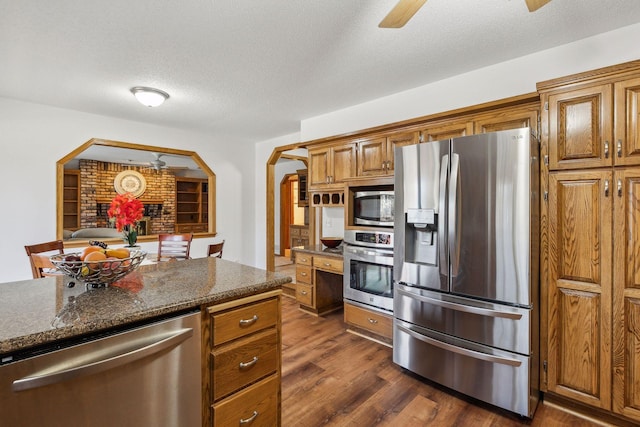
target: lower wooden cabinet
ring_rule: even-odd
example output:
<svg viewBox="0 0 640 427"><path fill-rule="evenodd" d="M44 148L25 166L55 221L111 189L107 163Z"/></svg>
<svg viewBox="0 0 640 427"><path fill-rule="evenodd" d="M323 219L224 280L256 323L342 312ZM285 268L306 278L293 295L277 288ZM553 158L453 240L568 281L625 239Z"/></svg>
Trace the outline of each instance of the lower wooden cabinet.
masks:
<svg viewBox="0 0 640 427"><path fill-rule="evenodd" d="M381 338L388 342L392 339L393 329L393 317L389 315L373 310L368 309L345 302L344 307L344 320L348 325L356 327L359 330L363 330Z"/></svg>
<svg viewBox="0 0 640 427"><path fill-rule="evenodd" d="M204 328L206 348L205 380L205 407L209 409L204 415L204 426L226 426L230 425L265 426L279 426L281 401L280 395L281 361L281 290L256 295L227 303L207 307L208 327Z"/></svg>
<svg viewBox="0 0 640 427"><path fill-rule="evenodd" d="M338 257L311 255L305 252L296 252L296 297L301 309L318 315L327 313L342 307L343 293L343 260Z"/></svg>

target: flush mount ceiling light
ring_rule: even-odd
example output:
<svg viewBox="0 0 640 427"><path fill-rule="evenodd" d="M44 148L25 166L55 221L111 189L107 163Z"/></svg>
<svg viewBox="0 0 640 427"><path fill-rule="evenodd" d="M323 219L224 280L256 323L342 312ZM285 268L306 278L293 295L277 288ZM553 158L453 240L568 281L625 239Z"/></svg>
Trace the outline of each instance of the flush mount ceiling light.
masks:
<svg viewBox="0 0 640 427"><path fill-rule="evenodd" d="M169 98L169 94L161 90L153 88L147 87L134 87L129 89L139 102L144 105L150 107L155 107L161 105L165 100Z"/></svg>

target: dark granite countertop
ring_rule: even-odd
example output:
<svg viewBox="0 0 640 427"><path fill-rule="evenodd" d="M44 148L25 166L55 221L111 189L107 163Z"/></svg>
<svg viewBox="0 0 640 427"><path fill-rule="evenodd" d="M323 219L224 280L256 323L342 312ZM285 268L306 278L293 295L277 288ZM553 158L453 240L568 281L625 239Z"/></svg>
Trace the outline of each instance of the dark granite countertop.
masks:
<svg viewBox="0 0 640 427"><path fill-rule="evenodd" d="M290 249L295 252L299 252L308 253L314 255L319 255L333 257L343 259L343 246L342 244L335 248L329 248L321 244L315 245L309 245L294 247Z"/></svg>
<svg viewBox="0 0 640 427"><path fill-rule="evenodd" d="M279 288L284 284L292 281L290 277L213 257L173 262L166 262L142 266L115 284L105 288L86 289L85 284L77 283L72 289L67 286L70 279L64 276L5 283L0 283L0 355L64 339L104 330L200 306L204 304L219 303Z"/></svg>

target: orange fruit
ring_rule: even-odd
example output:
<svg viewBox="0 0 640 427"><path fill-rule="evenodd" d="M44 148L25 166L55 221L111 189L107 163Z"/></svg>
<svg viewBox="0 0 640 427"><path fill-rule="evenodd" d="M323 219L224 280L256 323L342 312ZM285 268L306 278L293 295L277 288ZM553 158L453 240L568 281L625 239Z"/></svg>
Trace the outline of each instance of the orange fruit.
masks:
<svg viewBox="0 0 640 427"><path fill-rule="evenodd" d="M102 261L107 259L106 255L103 252L99 251L94 251L89 253L85 256L84 261L88 263L89 268L93 270L97 270L100 269L100 263L96 262L90 262L93 261Z"/></svg>
<svg viewBox="0 0 640 427"><path fill-rule="evenodd" d="M89 253L100 252L104 253L104 249L102 247L98 246L89 246L82 251L80 255L80 258L83 262Z"/></svg>

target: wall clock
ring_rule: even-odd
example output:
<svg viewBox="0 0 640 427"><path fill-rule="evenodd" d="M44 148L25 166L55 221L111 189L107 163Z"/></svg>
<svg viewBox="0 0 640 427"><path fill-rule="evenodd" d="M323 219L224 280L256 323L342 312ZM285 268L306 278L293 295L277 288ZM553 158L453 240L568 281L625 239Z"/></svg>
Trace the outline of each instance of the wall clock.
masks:
<svg viewBox="0 0 640 427"><path fill-rule="evenodd" d="M136 197L142 196L146 189L146 181L143 175L136 171L130 170L120 172L115 178L114 183L115 190L119 194L130 192Z"/></svg>

